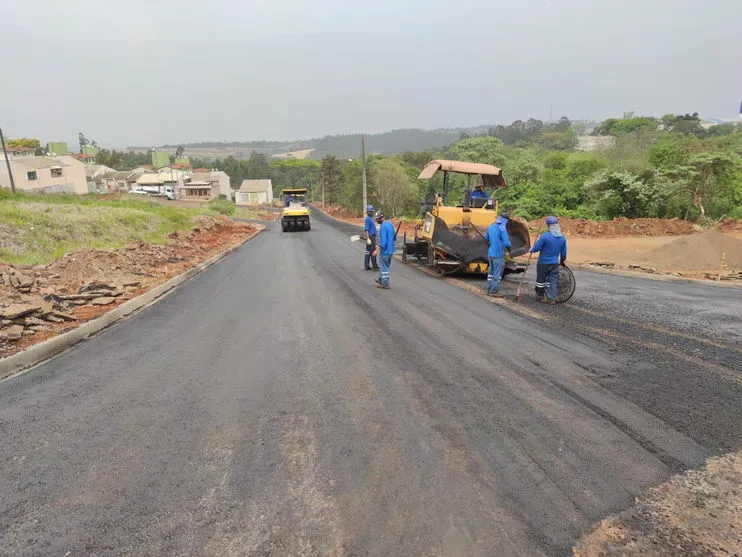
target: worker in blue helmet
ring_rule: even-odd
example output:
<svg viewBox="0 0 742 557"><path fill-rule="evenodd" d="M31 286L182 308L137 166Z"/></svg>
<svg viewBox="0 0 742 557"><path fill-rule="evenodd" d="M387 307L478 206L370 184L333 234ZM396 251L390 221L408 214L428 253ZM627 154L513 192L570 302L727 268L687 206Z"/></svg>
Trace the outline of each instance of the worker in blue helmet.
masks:
<svg viewBox="0 0 742 557"><path fill-rule="evenodd" d="M555 216L549 216L546 220L547 230L540 236L530 251L539 253L537 265L536 294L543 303L556 304L557 288L560 265L565 265L567 257L567 242L560 228L558 220Z"/></svg>
<svg viewBox="0 0 742 557"><path fill-rule="evenodd" d="M380 255L380 275L376 280L378 288L385 289L390 289L390 267L395 248L395 240L396 232L391 222L384 220L384 214L380 210L376 214L376 220L380 225L379 242L373 255Z"/></svg>
<svg viewBox="0 0 742 557"><path fill-rule="evenodd" d="M366 237L366 250L364 258L364 270L379 270L376 254L375 256L374 253L376 246L377 229L373 218L374 210L373 205L366 205L366 216L364 222L364 233Z"/></svg>

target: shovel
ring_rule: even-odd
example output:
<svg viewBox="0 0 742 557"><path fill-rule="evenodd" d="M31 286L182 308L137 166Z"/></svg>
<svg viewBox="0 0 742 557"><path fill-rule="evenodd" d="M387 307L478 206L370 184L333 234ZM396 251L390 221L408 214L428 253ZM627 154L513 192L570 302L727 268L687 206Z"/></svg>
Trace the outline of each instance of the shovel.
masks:
<svg viewBox="0 0 742 557"><path fill-rule="evenodd" d="M526 266L519 282L515 297L515 301L521 301L521 291L524 280L532 258L533 252L529 250L529 255ZM540 237L543 227L540 227L536 235L537 239Z"/></svg>

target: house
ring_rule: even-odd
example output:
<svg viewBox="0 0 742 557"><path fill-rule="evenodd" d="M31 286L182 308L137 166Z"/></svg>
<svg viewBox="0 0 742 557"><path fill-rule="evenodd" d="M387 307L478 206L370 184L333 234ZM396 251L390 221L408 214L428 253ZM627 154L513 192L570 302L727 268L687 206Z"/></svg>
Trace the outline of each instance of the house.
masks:
<svg viewBox="0 0 742 557"><path fill-rule="evenodd" d="M89 193L84 164L68 156L22 156L11 158L9 162L17 190L34 193L56 193L85 194ZM6 165L2 164L0 168L0 187L10 187L10 181Z"/></svg>
<svg viewBox="0 0 742 557"><path fill-rule="evenodd" d="M208 171L194 173L190 176L190 180L185 182L180 191L180 198L184 200L197 200L212 199L224 195L227 199L232 200L232 192L229 175L222 171Z"/></svg>
<svg viewBox="0 0 742 557"><path fill-rule="evenodd" d="M239 189L235 194L235 201L237 205L251 205L270 204L273 200L273 189L271 179L249 180L245 179L242 183Z"/></svg>
<svg viewBox="0 0 742 557"><path fill-rule="evenodd" d="M85 166L85 171L88 181L94 181L101 176L107 173L114 172L117 170L104 165L93 164L89 164Z"/></svg>
<svg viewBox="0 0 742 557"><path fill-rule="evenodd" d="M85 153L73 153L75 154L70 154L69 156L75 159L87 164L93 164L95 160L95 157L89 154Z"/></svg>
<svg viewBox="0 0 742 557"><path fill-rule="evenodd" d="M31 148L23 147L7 147L6 150L9 157L17 158L27 156L35 156L35 149Z"/></svg>
<svg viewBox="0 0 742 557"><path fill-rule="evenodd" d="M110 193L122 192L126 192L130 191L129 183L127 180L131 173L130 171L114 171L112 172L108 172L99 177L97 180L102 191ZM135 180L131 183L136 183L136 178Z"/></svg>

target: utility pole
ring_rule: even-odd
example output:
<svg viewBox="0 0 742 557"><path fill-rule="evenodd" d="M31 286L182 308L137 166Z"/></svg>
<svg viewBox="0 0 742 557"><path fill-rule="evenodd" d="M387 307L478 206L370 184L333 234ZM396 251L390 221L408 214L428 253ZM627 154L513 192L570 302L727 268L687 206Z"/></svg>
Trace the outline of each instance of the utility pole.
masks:
<svg viewBox="0 0 742 557"><path fill-rule="evenodd" d="M10 163L6 148L4 137L2 133L2 129L0 127L0 143L2 143L2 148L9 177L11 188L12 195L16 193L15 185Z"/></svg>
<svg viewBox="0 0 742 557"><path fill-rule="evenodd" d="M367 194L367 181L366 164L365 141L365 136L361 136L362 162L362 195L363 199L362 214L364 214L368 203Z"/></svg>

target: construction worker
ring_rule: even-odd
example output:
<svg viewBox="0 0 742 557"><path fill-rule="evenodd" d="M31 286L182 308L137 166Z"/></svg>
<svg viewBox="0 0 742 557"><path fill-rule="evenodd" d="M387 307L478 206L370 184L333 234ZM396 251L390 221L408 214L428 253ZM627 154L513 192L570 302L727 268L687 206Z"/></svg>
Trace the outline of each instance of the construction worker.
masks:
<svg viewBox="0 0 742 557"><path fill-rule="evenodd" d="M366 216L364 222L364 230L366 237L366 250L364 258L364 270L379 270L376 256L374 252L376 248L376 241L377 231L375 222L373 218L374 208L372 205L366 205Z"/></svg>
<svg viewBox="0 0 742 557"><path fill-rule="evenodd" d="M496 221L496 223L501 229L507 233L507 223L510 217L509 218L509 213L505 211L504 211L502 212L501 212Z"/></svg>
<svg viewBox="0 0 742 557"><path fill-rule="evenodd" d="M562 233L557 218L549 215L546 220L547 231L540 236L530 251L534 253L539 251L539 256L537 264L537 276L535 290L542 303L556 304L557 288L560 265L565 265L567 257L567 244L566 239Z"/></svg>
<svg viewBox="0 0 742 557"><path fill-rule="evenodd" d="M378 288L385 289L390 289L390 267L395 248L395 229L391 222L385 220L382 212L377 210L376 217L376 221L380 224L379 235L379 241L373 255L380 255L380 275L376 280Z"/></svg>
<svg viewBox="0 0 742 557"><path fill-rule="evenodd" d="M284 202L284 207L289 207L292 201L293 201L293 198L290 194L286 196Z"/></svg>
<svg viewBox="0 0 742 557"><path fill-rule="evenodd" d="M483 186L481 183L477 183L475 187L474 191L471 192L471 198L480 198L489 199L489 196L485 190L484 192Z"/></svg>
<svg viewBox="0 0 742 557"><path fill-rule="evenodd" d="M505 260L505 253L511 246L511 242L504 226L500 225L499 220L490 225L485 233L484 238L489 242L488 257L489 264L488 268L487 287L486 291L488 296L499 298L504 297L499 292L500 283L504 268Z"/></svg>

